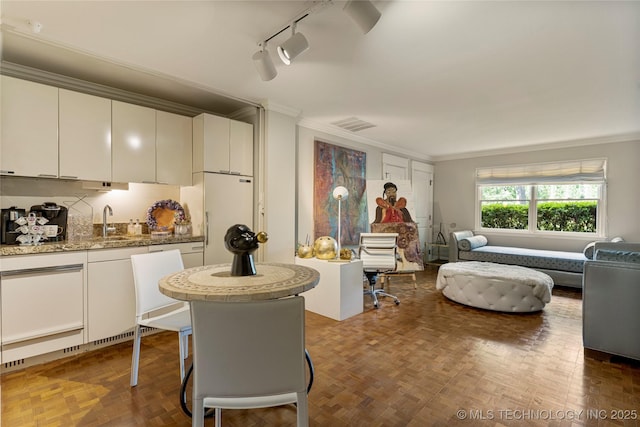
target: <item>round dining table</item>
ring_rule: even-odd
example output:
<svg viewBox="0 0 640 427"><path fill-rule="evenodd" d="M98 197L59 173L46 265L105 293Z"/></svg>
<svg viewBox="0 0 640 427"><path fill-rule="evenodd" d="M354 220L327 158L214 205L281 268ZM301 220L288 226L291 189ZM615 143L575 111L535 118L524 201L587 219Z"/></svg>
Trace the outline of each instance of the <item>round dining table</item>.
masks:
<svg viewBox="0 0 640 427"><path fill-rule="evenodd" d="M276 299L300 294L315 287L319 281L319 273L315 269L294 264L276 263L256 263L256 275L244 276L231 276L231 264L222 264L201 266L186 269L164 277L159 282L160 292L174 299L185 301L218 301L241 302L261 300Z"/></svg>
<svg viewBox="0 0 640 427"><path fill-rule="evenodd" d="M171 274L160 279L158 284L160 292L174 299L191 302L197 301L245 302L252 301L277 299L297 295L313 288L318 284L320 275L317 270L307 267L293 264L275 263L255 263L256 275L244 276L231 276L231 263L228 264L208 265L190 268ZM186 388L193 369L193 364L189 369L181 384L180 403L183 410L187 415L192 416L186 402ZM313 383L314 370L310 355L305 348L305 357L309 367L310 376L307 388L308 393Z"/></svg>

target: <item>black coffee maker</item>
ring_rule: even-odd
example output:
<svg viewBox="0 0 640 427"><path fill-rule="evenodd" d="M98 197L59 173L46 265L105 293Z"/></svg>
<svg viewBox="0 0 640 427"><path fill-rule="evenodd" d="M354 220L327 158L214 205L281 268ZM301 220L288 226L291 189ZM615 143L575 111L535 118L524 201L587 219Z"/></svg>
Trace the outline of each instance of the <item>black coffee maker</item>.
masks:
<svg viewBox="0 0 640 427"><path fill-rule="evenodd" d="M1 233L0 244L15 244L17 243L16 239L20 233L14 231L20 226L14 222L19 218L26 216L26 211L15 206L5 209L1 209Z"/></svg>
<svg viewBox="0 0 640 427"><path fill-rule="evenodd" d="M30 208L30 214L35 212L37 217L43 217L48 220L47 225L58 225L62 231L58 236L57 240L66 240L67 232L67 226L68 210L65 206L60 206L53 202L46 202L41 205L35 205Z"/></svg>

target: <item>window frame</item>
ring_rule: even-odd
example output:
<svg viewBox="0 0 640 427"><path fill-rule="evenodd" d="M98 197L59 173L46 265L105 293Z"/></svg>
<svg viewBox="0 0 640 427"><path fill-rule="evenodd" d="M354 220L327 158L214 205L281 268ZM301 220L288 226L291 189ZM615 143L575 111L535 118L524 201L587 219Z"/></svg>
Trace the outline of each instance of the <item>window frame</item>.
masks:
<svg viewBox="0 0 640 427"><path fill-rule="evenodd" d="M550 181L543 179L538 181L534 176L525 181L520 178L509 182L508 178L499 183L481 182L476 178L475 207L475 229L485 233L491 233L510 234L528 236L546 236L576 238L582 238L586 240L606 237L607 213L607 182L605 177L599 181L588 180L584 181L569 177L564 181L560 176ZM539 199L537 188L543 185L577 185L575 184L594 185L599 185L599 195L597 199L596 222L596 232L551 231L545 230L538 230L537 221L538 214L537 207L540 200L546 201L550 199ZM528 215L528 229L505 229L482 227L481 215L482 211L482 203L489 201L482 199L482 187L500 187L503 186L529 186L528 200L529 204ZM552 199L562 201L569 201L577 199ZM606 168L606 158L602 167ZM478 170L475 175L478 176Z"/></svg>

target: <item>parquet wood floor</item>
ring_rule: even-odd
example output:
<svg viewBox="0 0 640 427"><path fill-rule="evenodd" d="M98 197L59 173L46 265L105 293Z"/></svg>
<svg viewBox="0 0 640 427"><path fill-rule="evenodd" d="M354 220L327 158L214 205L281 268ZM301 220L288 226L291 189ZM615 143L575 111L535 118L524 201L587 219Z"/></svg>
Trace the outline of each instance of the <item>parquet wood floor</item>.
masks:
<svg viewBox="0 0 640 427"><path fill-rule="evenodd" d="M373 309L369 297L365 297L365 313L340 322L307 312L307 346L313 358L316 376L309 398L310 424L314 426L542 426L639 426L640 409L640 364L629 360L584 355L581 334L581 295L579 291L554 288L552 300L542 312L531 314L503 314L466 307L447 300L435 288L435 269L417 274L418 288L414 290L412 281L395 279L390 290L402 300L399 306L383 299L380 310ZM180 409L176 334L162 333L143 339L139 386L129 388L131 342L4 374L1 379L2 426L190 426L190 419ZM223 410L223 426L295 426L295 409L291 406L251 410ZM613 419L617 414L626 419Z"/></svg>

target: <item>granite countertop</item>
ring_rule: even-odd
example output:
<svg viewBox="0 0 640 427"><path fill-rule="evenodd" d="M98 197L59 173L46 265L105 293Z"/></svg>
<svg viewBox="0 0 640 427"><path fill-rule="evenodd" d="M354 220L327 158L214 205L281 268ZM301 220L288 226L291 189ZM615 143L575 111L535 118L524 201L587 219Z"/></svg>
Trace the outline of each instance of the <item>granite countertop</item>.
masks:
<svg viewBox="0 0 640 427"><path fill-rule="evenodd" d="M0 245L0 256L6 256L23 255L47 253L101 249L122 248L178 243L203 242L204 236L186 236L178 237L172 236L165 238L153 238L148 234L144 234L140 236L110 236L107 238L97 237L84 241L74 241L46 242L40 245Z"/></svg>

